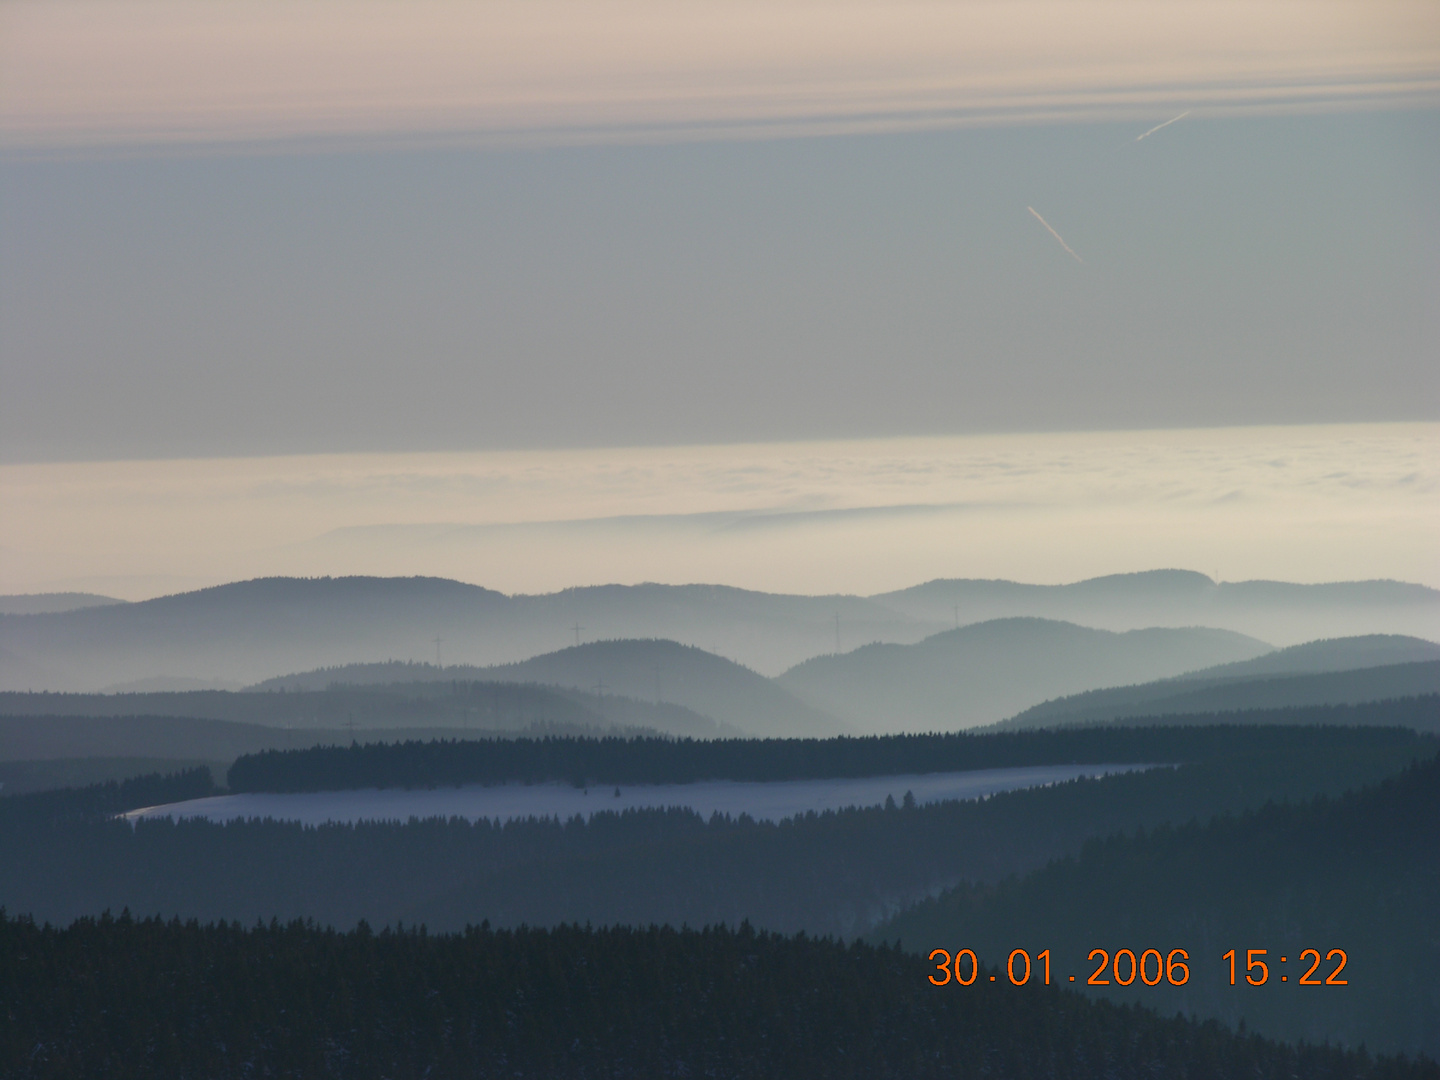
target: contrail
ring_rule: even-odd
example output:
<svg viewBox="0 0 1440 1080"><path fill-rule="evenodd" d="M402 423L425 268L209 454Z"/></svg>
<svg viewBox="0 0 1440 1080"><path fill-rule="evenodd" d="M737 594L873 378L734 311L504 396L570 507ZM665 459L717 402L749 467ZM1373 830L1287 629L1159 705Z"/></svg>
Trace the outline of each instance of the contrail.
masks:
<svg viewBox="0 0 1440 1080"><path fill-rule="evenodd" d="M1135 141L1140 141L1165 127L1178 121L1189 115L1192 110L1186 110L1186 111L1150 129L1137 137Z"/></svg>
<svg viewBox="0 0 1440 1080"><path fill-rule="evenodd" d="M1043 225L1068 253L1072 255L1077 261L1083 264L1083 260L1062 238L1034 208L1026 206L1030 213Z"/></svg>

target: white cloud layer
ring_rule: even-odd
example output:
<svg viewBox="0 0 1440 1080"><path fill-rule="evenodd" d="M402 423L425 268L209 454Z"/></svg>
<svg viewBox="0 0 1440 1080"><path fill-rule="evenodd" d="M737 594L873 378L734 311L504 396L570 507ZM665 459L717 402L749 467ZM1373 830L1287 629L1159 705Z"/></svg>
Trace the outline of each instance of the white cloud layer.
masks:
<svg viewBox="0 0 1440 1080"><path fill-rule="evenodd" d="M13 146L256 141L335 137L568 141L597 139L864 130L1116 114L1158 120L1176 108L1331 107L1368 101L1434 103L1440 95L1440 8L1430 0L857 0L473 0L310 0L298 4L279 0L12 0L0 8L0 141Z"/></svg>
<svg viewBox="0 0 1440 1080"><path fill-rule="evenodd" d="M1000 435L696 447L433 454L378 454L0 466L0 593L90 589L130 599L260 575L425 574L452 577L513 593L610 582L712 582L786 592L876 592L939 577L996 577L1054 583L1114 572L1178 565L1233 580L1261 577L1297 581L1391 578L1440 585L1440 425L1415 423L1036 435Z"/></svg>

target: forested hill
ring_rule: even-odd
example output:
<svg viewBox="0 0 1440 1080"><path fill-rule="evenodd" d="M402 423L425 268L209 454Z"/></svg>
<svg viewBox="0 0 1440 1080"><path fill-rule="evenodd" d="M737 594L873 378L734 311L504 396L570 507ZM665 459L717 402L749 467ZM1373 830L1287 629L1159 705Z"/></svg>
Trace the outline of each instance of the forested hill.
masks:
<svg viewBox="0 0 1440 1080"><path fill-rule="evenodd" d="M483 927L452 936L358 930L343 935L300 923L253 927L101 918L60 930L0 917L0 1072L16 1080L282 1076L369 1078L570 1077L867 1078L1034 1076L1113 1080L1244 1076L1253 1080L1433 1080L1440 1072L1433 1063L1410 1063L1324 1048L1286 1046L1177 1018L1090 1002L1075 994L1037 986L934 987L925 962L893 950L740 930L580 929L493 931Z"/></svg>
<svg viewBox="0 0 1440 1080"><path fill-rule="evenodd" d="M1419 696L1434 701L1440 690L1440 660L1336 672L1238 679L1170 680L1083 692L1038 704L994 725L992 729L1023 728L1173 715L1340 705L1363 705ZM1422 726L1429 730L1440 728L1440 714L1432 713L1432 719Z"/></svg>
<svg viewBox="0 0 1440 1080"><path fill-rule="evenodd" d="M135 692L103 694L0 692L0 716L74 716L79 717L166 716L258 724L276 728L332 728L335 732L379 728L436 727L512 732L535 724L590 728L648 728L666 733L704 737L739 733L741 729L727 727L672 701L660 702L547 686L519 683L436 680L370 686L339 685L297 692L203 690Z"/></svg>
<svg viewBox="0 0 1440 1080"><path fill-rule="evenodd" d="M1340 638L1321 639L1279 649L1251 660L1241 661L1188 673L1177 680L1308 674L1315 674L1440 660L1440 644L1418 637L1393 634L1373 634Z"/></svg>
<svg viewBox="0 0 1440 1080"><path fill-rule="evenodd" d="M1254 658L1272 650L1268 644L1233 632L1196 627L1147 629L1116 633L1053 620L1013 618L968 625L940 633L912 645L872 644L845 654L815 657L785 672L777 681L791 693L862 730L887 732L959 729L998 721L1044 699L1106 686L1144 682L1226 662Z"/></svg>
<svg viewBox="0 0 1440 1080"><path fill-rule="evenodd" d="M141 807L199 798L216 794L209 768L200 766L164 774L152 773L128 779L0 798L0 831L100 820Z"/></svg>
<svg viewBox="0 0 1440 1080"><path fill-rule="evenodd" d="M1041 714L1039 720L1028 721L1037 714L1030 710L1016 718L974 730L976 734L1037 730L1056 730L1103 726L1191 726L1211 724L1226 724L1380 726L1402 726L1427 734L1440 735L1440 692L1362 702L1358 704L1302 705L1247 709L1241 708L1202 712L1162 711L1145 712L1138 710L1113 717L1103 709L1079 712L1076 719L1064 713L1052 721Z"/></svg>
<svg viewBox="0 0 1440 1080"><path fill-rule="evenodd" d="M660 639L597 641L537 656L525 661L486 669L487 678L586 689L607 685L612 693L676 702L753 736L829 735L852 730L834 717L796 698L772 680L733 661L698 648Z"/></svg>
<svg viewBox="0 0 1440 1080"><path fill-rule="evenodd" d="M1435 742L1410 735L1398 743L1373 730L1338 729L1315 749L1283 740L1274 750L1002 794L984 800L808 814L778 823L698 815L680 810L598 813L586 820L364 822L311 827L284 821L114 820L109 814L128 807L104 800L100 813L92 790L0 800L34 810L0 818L0 907L60 924L108 909L212 919L312 918L330 925L418 923L452 931L487 918L497 925L614 924L735 925L745 918L774 931L856 935L909 904L959 880L998 881L1078 851L1085 840L1328 793L1339 794L1382 779L1435 752Z"/></svg>
<svg viewBox="0 0 1440 1080"><path fill-rule="evenodd" d="M1268 805L1236 817L1088 843L1081 853L1016 882L955 888L900 915L872 935L924 954L936 947L973 949L983 961L1003 963L1012 948L1050 949L1058 973L1084 984L1097 963L1086 963L1091 950L1188 950L1193 975L1185 986L1143 986L1126 962L1099 994L1233 1021L1241 1015L1255 1029L1280 1038L1336 1041L1440 1055L1440 997L1435 990L1440 951L1434 920L1440 909L1440 761L1432 759L1365 791L1298 804ZM1262 950L1269 976L1262 986L1245 985L1251 949ZM1303 950L1314 949L1320 985L1301 985L1308 966ZM1336 949L1345 951L1344 986L1324 985L1340 964ZM1237 950L1236 986L1222 954Z"/></svg>
<svg viewBox="0 0 1440 1080"><path fill-rule="evenodd" d="M678 783L717 779L760 781L887 775L1070 763L1179 763L1296 751L1319 751L1339 746L1414 747L1418 754L1434 753L1434 741L1402 728L1358 730L1332 726L1211 725L1187 728L1102 728L986 734L940 734L776 740L676 740L657 738L574 738L409 742L266 751L236 759L226 781L233 792L290 792L386 787L426 787L480 783L562 781L574 783Z"/></svg>

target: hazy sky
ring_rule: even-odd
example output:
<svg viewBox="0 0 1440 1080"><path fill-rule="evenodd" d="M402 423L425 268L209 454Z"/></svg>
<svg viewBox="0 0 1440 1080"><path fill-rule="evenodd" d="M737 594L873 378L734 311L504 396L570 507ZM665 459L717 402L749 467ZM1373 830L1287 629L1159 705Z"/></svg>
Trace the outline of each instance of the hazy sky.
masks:
<svg viewBox="0 0 1440 1080"><path fill-rule="evenodd" d="M0 164L0 329L5 391L0 401L0 455L9 460L691 442L956 432L1436 418L1440 395L1440 111L1183 120L1137 143L1148 122L1096 123L777 140L626 146L20 160ZM1026 209L1033 205L1085 261L1072 260Z"/></svg>
<svg viewBox="0 0 1440 1080"><path fill-rule="evenodd" d="M341 455L0 466L0 494L10 511L0 520L0 592L86 590L136 598L268 574L434 574L513 592L545 592L577 584L712 581L776 591L873 593L948 575L1057 582L1176 565L1235 581L1260 577L1305 581L1386 577L1440 584L1440 424L1381 424L1041 435L1000 435L629 449Z"/></svg>
<svg viewBox="0 0 1440 1080"><path fill-rule="evenodd" d="M255 556L345 527L601 518L636 512L603 482L581 512L427 503L424 522L376 494L363 512L320 496L310 517L257 509L250 555L182 568L147 531L169 498L192 548L227 550L228 469L260 477L254 458L288 454L285 477L329 470L304 455L348 455L342 473L392 477L423 453L735 444L716 459L757 460L799 440L905 439L999 433L1436 421L1440 411L1440 10L1431 2L1100 0L896 2L853 0L526 2L10 0L0 21L0 588L105 580L128 592L248 570L320 572L318 552ZM1438 537L1412 499L1423 487L1395 488L1402 528L1295 562L1305 576L1394 572L1435 580L1418 553ZM1111 557L1031 554L1032 580L1179 562L1214 571L1159 501L1146 513L1151 546ZM848 564L810 574L818 588L861 588L860 564L900 540L939 553L944 530L852 543ZM452 564L395 533L382 553L326 557L401 571ZM891 505L870 495L837 498L811 473L764 507ZM1368 445L1365 469L1408 476L1402 445L1436 442L1433 424ZM780 587L748 554L704 559L666 571L685 580L726 573ZM54 474L56 500L37 498L32 464L170 459L178 473L136 464ZM563 544L547 570L465 575L500 587L565 584ZM1192 484L1194 464L1162 455L1139 469L1147 485ZM687 484L656 484L653 515L688 515ZM641 572L620 553L583 571L600 581ZM916 572L966 574L975 568L917 555ZM976 566L1010 565L1003 528ZM580 473L638 450L565 458ZM1132 524L1122 515L1092 536L1095 553ZM1265 461L1253 434L1234 433L1238 458ZM1294 531L1286 524L1254 568L1271 565ZM100 551L100 537L131 537L135 549ZM705 513L747 509L715 497ZM1337 495L1326 515L1359 512Z"/></svg>

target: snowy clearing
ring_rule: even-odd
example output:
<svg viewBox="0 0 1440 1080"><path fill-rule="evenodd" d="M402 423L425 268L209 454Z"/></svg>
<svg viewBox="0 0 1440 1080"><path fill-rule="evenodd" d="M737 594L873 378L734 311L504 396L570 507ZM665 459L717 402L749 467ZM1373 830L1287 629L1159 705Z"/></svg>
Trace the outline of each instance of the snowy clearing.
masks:
<svg viewBox="0 0 1440 1080"><path fill-rule="evenodd" d="M253 793L218 796L140 809L124 815L127 819L204 817L214 821L256 818L296 821L308 824L443 817L505 821L533 817L588 818L596 812L649 808L684 807L708 817L715 812L776 822L806 812L881 805L891 796L898 805L909 791L919 804L975 799L1002 792L1152 767L1147 765L1092 765L1039 766L959 772L771 782L707 781L681 784L609 785L581 789L563 783L480 785L426 789L370 789L289 794Z"/></svg>

